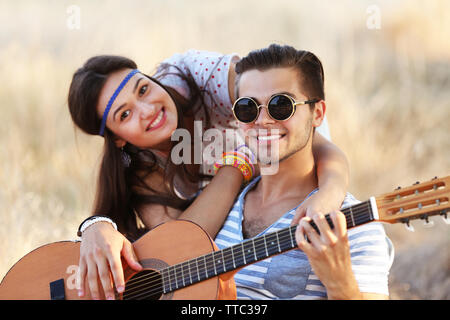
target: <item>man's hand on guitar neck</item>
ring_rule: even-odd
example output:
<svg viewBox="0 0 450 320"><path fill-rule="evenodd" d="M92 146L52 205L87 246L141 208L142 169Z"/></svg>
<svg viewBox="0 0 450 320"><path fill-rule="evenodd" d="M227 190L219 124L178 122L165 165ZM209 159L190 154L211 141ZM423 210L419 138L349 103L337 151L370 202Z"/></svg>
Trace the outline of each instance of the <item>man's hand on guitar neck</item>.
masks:
<svg viewBox="0 0 450 320"><path fill-rule="evenodd" d="M119 232L114 229L109 223L102 222L98 222L86 229L83 233L80 251L79 270L77 281L79 296L84 296L89 288L92 298L96 300L101 298L101 289L98 284L102 284L106 299L115 299L112 279L119 293L123 292L125 285L123 266L121 260L121 255L131 268L137 271L142 270L142 266L138 262L133 249L132 243Z"/></svg>
<svg viewBox="0 0 450 320"><path fill-rule="evenodd" d="M334 227L332 229L322 213L316 214L313 218L305 217L301 220L296 231L296 241L300 249L307 255L312 268L327 290L328 299L343 299L347 300L354 299L388 299L388 296L375 293L361 293L352 268L349 241L348 242L346 219L343 213L339 211L334 211L329 214ZM311 225L312 220L319 230L319 234Z"/></svg>

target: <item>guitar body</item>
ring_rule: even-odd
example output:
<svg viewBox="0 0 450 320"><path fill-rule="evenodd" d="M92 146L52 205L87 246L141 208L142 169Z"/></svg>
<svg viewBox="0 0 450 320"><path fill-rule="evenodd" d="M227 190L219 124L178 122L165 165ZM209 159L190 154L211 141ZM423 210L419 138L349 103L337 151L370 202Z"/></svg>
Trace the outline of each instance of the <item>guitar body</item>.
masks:
<svg viewBox="0 0 450 320"><path fill-rule="evenodd" d="M42 246L30 252L17 262L8 272L2 281L0 288L0 300L47 300L51 298L50 291L50 283L59 279L64 279L65 293L66 299L79 299L77 294L76 285L76 273L78 269L78 262L80 246L79 243L70 241L61 241Z"/></svg>
<svg viewBox="0 0 450 320"><path fill-rule="evenodd" d="M5 276L0 285L0 299L33 300L62 299L72 300L85 299L90 299L88 289L84 298L78 298L76 285L80 248L80 242L63 241L45 245L34 250L25 256L14 265ZM197 225L189 221L178 220L165 223L151 230L133 244L138 260L148 274L157 276L160 269L218 250L215 244L206 232ZM127 283L125 293L119 298L131 298L176 299L180 300L189 299L236 299L236 290L233 278L234 273L225 273L165 294L157 293L149 297L130 294L128 288L129 280L144 273L137 273L124 264L125 279Z"/></svg>

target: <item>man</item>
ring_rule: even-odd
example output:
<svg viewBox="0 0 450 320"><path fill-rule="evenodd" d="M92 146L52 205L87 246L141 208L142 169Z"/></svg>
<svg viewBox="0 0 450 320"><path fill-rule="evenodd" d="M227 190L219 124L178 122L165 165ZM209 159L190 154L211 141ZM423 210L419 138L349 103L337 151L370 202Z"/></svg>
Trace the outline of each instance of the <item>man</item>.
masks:
<svg viewBox="0 0 450 320"><path fill-rule="evenodd" d="M306 199L317 190L318 185L315 162L311 146L313 130L322 123L326 108L324 93L324 77L321 62L314 54L285 46L272 45L265 49L253 51L236 65L236 101L234 105L234 116L241 122L240 128L247 143L255 154L269 154L275 143L278 148L278 158L260 166L267 167L278 161L276 173L255 178L241 193L221 230L215 240L220 248L231 246L254 236L279 230L299 221L296 233L298 248L253 264L241 269L235 277L239 299L312 299L317 298L340 299L388 299L387 279L390 263L387 238L381 225L376 222L347 231L346 220L342 212L330 213L334 228L330 228L322 212L311 217L295 216L295 210L300 204L298 199ZM351 195L347 195L342 206L359 203ZM320 235L309 224L313 220L318 227Z"/></svg>

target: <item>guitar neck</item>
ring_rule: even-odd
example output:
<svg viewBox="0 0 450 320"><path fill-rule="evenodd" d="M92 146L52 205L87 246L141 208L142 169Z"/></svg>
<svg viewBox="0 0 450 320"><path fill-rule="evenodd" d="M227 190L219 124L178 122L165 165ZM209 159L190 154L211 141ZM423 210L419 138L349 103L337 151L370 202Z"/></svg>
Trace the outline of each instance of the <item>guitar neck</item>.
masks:
<svg viewBox="0 0 450 320"><path fill-rule="evenodd" d="M220 250L174 265L168 267L160 271L162 276L163 292L167 293L227 272L229 272L272 256L290 250L295 249L297 245L295 238L296 225L247 240L227 248ZM352 228L378 219L378 216L374 197L369 200L340 210L345 214L347 224L347 228ZM332 222L328 214L325 218L332 227ZM314 222L310 222L314 229L318 230Z"/></svg>

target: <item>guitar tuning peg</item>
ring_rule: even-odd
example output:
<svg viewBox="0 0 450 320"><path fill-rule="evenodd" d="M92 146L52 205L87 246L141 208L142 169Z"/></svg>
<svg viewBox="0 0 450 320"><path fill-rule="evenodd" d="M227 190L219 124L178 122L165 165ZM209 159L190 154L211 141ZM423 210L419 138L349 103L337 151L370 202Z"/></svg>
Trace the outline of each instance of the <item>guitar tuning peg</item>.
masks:
<svg viewBox="0 0 450 320"><path fill-rule="evenodd" d="M443 212L441 215L444 222L448 225L450 225L450 219L447 214L447 212Z"/></svg>
<svg viewBox="0 0 450 320"><path fill-rule="evenodd" d="M428 216L427 215L423 218L421 219L424 219L424 227L429 228L433 227L434 225L434 221L430 221Z"/></svg>
<svg viewBox="0 0 450 320"><path fill-rule="evenodd" d="M421 182L417 181L412 185L416 185L421 184L419 183Z"/></svg>
<svg viewBox="0 0 450 320"><path fill-rule="evenodd" d="M415 231L414 227L411 225L409 220L408 219L405 223L405 227L408 231L413 232Z"/></svg>
<svg viewBox="0 0 450 320"><path fill-rule="evenodd" d="M402 188L399 186L395 189L393 190L400 190Z"/></svg>

